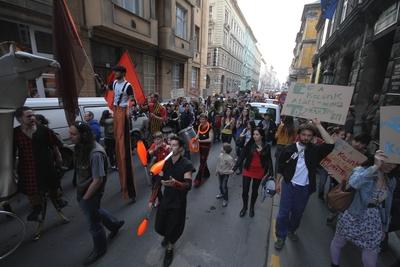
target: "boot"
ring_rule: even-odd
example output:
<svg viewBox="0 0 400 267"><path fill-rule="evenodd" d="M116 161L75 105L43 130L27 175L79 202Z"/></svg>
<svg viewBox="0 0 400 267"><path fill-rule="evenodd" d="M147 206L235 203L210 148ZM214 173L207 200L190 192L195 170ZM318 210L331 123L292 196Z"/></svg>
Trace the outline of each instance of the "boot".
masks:
<svg viewBox="0 0 400 267"><path fill-rule="evenodd" d="M239 215L240 217L244 217L247 211L248 203L248 197L244 196L242 196L243 200L243 206L241 210Z"/></svg>
<svg viewBox="0 0 400 267"><path fill-rule="evenodd" d="M249 216L252 217L254 217L255 213L254 215L254 208L257 197L257 196L252 195L251 199L250 208Z"/></svg>

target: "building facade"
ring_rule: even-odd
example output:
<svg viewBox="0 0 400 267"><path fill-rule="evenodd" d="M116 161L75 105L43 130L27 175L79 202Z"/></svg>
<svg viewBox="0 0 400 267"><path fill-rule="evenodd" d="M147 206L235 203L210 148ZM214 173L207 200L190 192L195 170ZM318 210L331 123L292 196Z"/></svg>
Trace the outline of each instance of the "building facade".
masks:
<svg viewBox="0 0 400 267"><path fill-rule="evenodd" d="M117 0L77 1L67 0L68 6L73 16L86 52L95 72L104 78L110 73L112 67L116 64L124 51L128 51L135 65L144 93L159 92L164 99L171 99L171 89L184 88L187 96L201 96L201 88L205 88L205 82L201 75L205 76L206 47L203 45L207 36L207 11L202 8L208 6L207 0L165 0L161 1L151 0ZM2 31L0 41L12 39L24 44L25 39L31 40L31 52L40 52L44 49L35 51L37 44L42 45L46 42L35 42L38 37L34 34L38 26L48 35L39 34L48 41L51 40L52 0L39 1L27 0L12 1L8 0L0 0L0 10L2 17L0 26L10 29L9 22L18 25L7 32ZM80 96L101 96L101 92L97 91L93 77L93 71L88 63L83 70L86 83ZM29 28L28 37L19 38L21 30L21 24ZM52 47L51 42L47 42L47 55L52 57ZM44 93L39 90L41 96L52 96Z"/></svg>
<svg viewBox="0 0 400 267"><path fill-rule="evenodd" d="M400 105L400 29L398 25L400 5L398 1L358 0L340 0L332 20L321 19L318 25L321 46L314 58L315 74L314 80L321 83L354 86L354 92L351 103L354 107L356 121L354 129L355 133L368 132L375 140L379 140L379 106L384 105ZM372 121L366 120L366 116L373 117ZM375 104L378 108L374 108Z"/></svg>
<svg viewBox="0 0 400 267"><path fill-rule="evenodd" d="M235 92L254 86L256 89L258 84L261 55L255 46L257 41L246 21L236 1L237 0L210 0L208 14L209 18L208 29L208 42L207 65L206 87L208 94ZM249 56L249 59L245 58L245 54ZM258 71L258 76L256 77Z"/></svg>
<svg viewBox="0 0 400 267"><path fill-rule="evenodd" d="M294 57L291 64L289 74L289 81L292 82L306 83L310 83L313 71L312 63L312 59L315 53L316 49L316 45L317 35L316 26L318 22L320 15L321 10L320 1L318 1L315 3L305 5L303 11L301 21L301 26L299 31L296 36L296 45L293 51Z"/></svg>

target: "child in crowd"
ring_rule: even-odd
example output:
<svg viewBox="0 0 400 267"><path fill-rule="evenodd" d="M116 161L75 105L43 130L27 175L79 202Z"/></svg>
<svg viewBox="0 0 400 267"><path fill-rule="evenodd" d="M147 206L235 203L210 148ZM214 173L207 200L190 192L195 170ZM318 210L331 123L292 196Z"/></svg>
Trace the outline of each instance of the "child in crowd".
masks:
<svg viewBox="0 0 400 267"><path fill-rule="evenodd" d="M230 154L232 150L232 148L230 144L226 143L224 143L221 150L221 154L219 156L217 165L216 172L219 177L219 182L220 194L216 195L217 199L221 199L222 197L223 201L222 206L225 207L228 205L228 189L227 185L229 177L229 175L233 174L234 160L232 156Z"/></svg>
<svg viewBox="0 0 400 267"><path fill-rule="evenodd" d="M148 151L150 158L150 167L157 162L162 160L168 155L170 151L170 147L164 140L164 138L162 132L156 132L153 136L153 143L150 147ZM156 187L161 185L161 178L159 175L155 175L153 176L152 177L152 184L154 190ZM159 202L160 202L162 198L162 194L161 190L157 190L157 197Z"/></svg>

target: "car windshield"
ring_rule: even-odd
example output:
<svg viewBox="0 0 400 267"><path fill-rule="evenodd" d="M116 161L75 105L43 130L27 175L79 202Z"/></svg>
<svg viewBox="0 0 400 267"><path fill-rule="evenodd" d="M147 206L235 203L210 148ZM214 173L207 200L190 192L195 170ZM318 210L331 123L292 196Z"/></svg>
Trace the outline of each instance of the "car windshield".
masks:
<svg viewBox="0 0 400 267"><path fill-rule="evenodd" d="M268 113L272 115L272 120L275 121L276 121L276 109L264 107L252 107L252 109L255 114L255 120L258 121L263 119L263 114Z"/></svg>

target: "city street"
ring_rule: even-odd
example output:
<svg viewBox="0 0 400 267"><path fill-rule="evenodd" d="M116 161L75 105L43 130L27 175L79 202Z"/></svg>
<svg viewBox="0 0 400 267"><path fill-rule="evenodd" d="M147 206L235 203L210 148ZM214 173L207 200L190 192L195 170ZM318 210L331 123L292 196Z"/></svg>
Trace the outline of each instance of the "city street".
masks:
<svg viewBox="0 0 400 267"><path fill-rule="evenodd" d="M256 214L254 218L239 218L238 214L241 207L241 176L233 176L229 182L230 200L228 208L223 208L220 201L215 198L218 184L216 177L212 176L208 182L198 189L193 189L189 194L186 226L183 236L177 243L175 258L172 266L239 266L297 267L305 266L310 267L329 266L329 245L334 231L324 224L327 214L325 206L314 194L310 200L299 231L300 242L296 243L287 241L284 249L279 253L273 248L274 236L270 231L275 222L275 217L278 208L279 198L275 196L273 207L271 198L262 203L258 200L256 206ZM43 236L39 241L31 241L35 230L33 223L27 223L27 233L25 241L17 251L2 262L1 266L80 266L81 262L90 251L92 244L83 216L76 203L74 190L71 184L71 172L63 178L65 196L70 202L64 213L72 220L68 225L61 225L51 205ZM150 226L147 233L140 237L136 237L136 227L145 213L149 192L145 182L143 168L136 165L139 192L136 204L128 204L122 201L119 192L119 183L115 171L109 177L103 206L113 213L117 218L124 219L126 223L118 235L109 245L107 254L93 266L161 266L164 250L160 245L161 239ZM400 255L400 241L392 234L389 251L381 254L378 267L391 266L395 261L396 255ZM342 266L347 267L361 266L360 252L352 246L348 245L343 252ZM28 210L27 201L19 195L13 205L18 215L25 219ZM209 159L210 169L214 171L220 145L213 146ZM12 232L13 226L2 221L1 232ZM196 167L199 161L195 155L194 160Z"/></svg>
<svg viewBox="0 0 400 267"><path fill-rule="evenodd" d="M267 259L267 247L268 233L271 211L271 200L267 200L263 203L257 201L254 219L247 217L239 218L239 212L241 208L241 176L235 176L229 180L230 200L228 207L223 208L221 201L214 198L218 191L218 180L213 176L200 189L193 189L189 192L186 227L183 235L176 245L175 257L172 266L265 266ZM39 241L32 241L35 228L33 223L27 223L27 231L26 240L16 252L0 263L1 266L79 266L92 248L92 242L83 216L75 200L75 192L71 184L71 172L62 179L66 196L70 205L64 209L65 213L72 221L66 225L60 225L59 220L54 211L53 207L49 205L49 214L45 227L45 232ZM136 236L136 229L145 212L150 191L145 182L144 169L138 165L139 162L135 156L136 167L135 172L137 179L138 191L137 202L133 204L128 204L122 200L119 191L119 181L115 172L111 173L108 179L103 205L118 218L125 220L125 224L118 235L109 245L107 254L93 266L161 266L165 250L159 245L162 239L153 229L152 220L147 233L140 237ZM17 205L13 203L16 213L25 219L29 209L25 198L18 196L21 201ZM210 169L214 173L220 145L214 145L208 161ZM2 231L12 229L12 225L1 225ZM198 158L194 157L195 166L198 167Z"/></svg>

